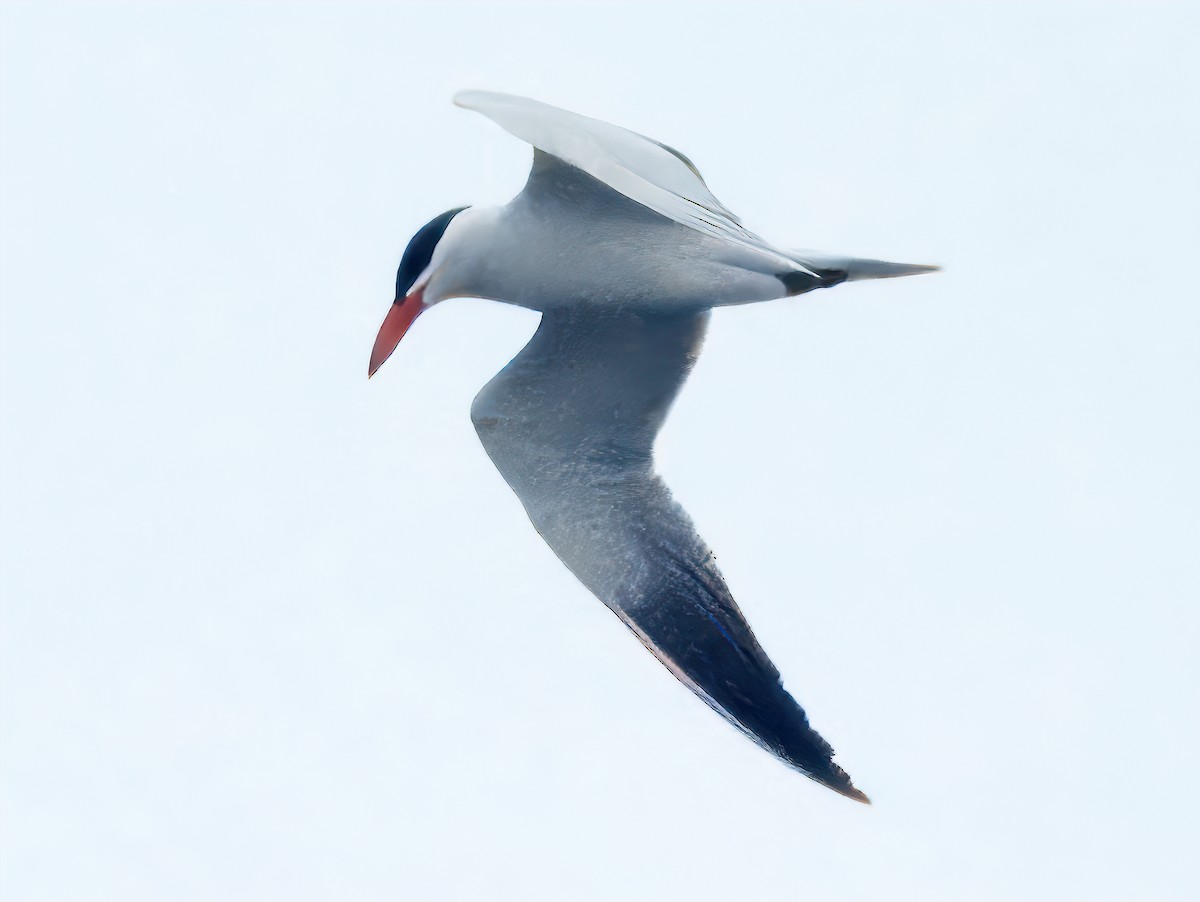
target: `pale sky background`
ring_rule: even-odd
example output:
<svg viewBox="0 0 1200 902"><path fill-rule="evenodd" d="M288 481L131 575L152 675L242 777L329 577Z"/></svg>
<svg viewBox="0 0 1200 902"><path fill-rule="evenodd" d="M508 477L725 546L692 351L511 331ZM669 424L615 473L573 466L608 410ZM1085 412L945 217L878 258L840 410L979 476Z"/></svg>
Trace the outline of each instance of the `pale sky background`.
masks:
<svg viewBox="0 0 1200 902"><path fill-rule="evenodd" d="M1180 900L1196 898L1200 558L1199 7L1195 4L636 4L620 5L10 5L0 12L2 528L0 895L7 902L316 902L437 900ZM786 769L728 727L676 682L552 556L483 452L467 417L472 396L533 332L535 314L477 300L449 302L422 319L374 381L364 371L404 244L421 224L451 206L505 201L524 183L529 149L449 99L466 86L521 92L649 134L680 148L751 227L782 244L946 265L942 275L855 286L716 314L704 354L661 439L661 469L716 551L735 594L795 694L875 806L858 806Z"/></svg>

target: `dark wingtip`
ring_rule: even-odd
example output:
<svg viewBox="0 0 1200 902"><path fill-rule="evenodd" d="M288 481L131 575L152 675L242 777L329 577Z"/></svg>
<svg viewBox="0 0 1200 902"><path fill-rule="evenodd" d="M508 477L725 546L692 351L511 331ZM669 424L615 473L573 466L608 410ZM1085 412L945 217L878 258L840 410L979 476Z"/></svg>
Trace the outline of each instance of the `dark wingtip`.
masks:
<svg viewBox="0 0 1200 902"><path fill-rule="evenodd" d="M849 775L832 760L828 762L829 770L826 774L816 774L806 771L806 775L827 787L848 798L867 805L871 804L869 797L854 786Z"/></svg>
<svg viewBox="0 0 1200 902"><path fill-rule="evenodd" d="M872 802L865 793L855 787L850 776L834 759L835 752L831 745L810 726L803 710L786 691L784 693L802 719L802 736L793 738L786 749L780 749L774 753L791 767L818 783L846 797L869 806Z"/></svg>
<svg viewBox="0 0 1200 902"><path fill-rule="evenodd" d="M836 790L846 797L866 805L872 805L871 800L867 795L851 785L845 788L840 788Z"/></svg>

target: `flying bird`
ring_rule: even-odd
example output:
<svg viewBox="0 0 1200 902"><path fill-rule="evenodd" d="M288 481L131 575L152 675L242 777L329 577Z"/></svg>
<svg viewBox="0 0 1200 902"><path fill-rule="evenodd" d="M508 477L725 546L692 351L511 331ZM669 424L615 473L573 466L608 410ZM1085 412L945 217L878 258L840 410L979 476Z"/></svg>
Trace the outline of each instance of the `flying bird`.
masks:
<svg viewBox="0 0 1200 902"><path fill-rule="evenodd" d="M485 91L463 91L453 98L457 105L483 114L534 148L532 169L523 190L503 207L453 209L432 219L411 238L398 268L395 297L372 348L368 374L374 375L421 312L444 300L469 295L541 311L540 325L526 347L480 391L471 408L471 418L487 453L523 505L536 529L563 562L679 680L730 723L789 766L847 797L867 802L788 691L730 593L711 552L654 468L653 444L677 393L697 359L713 307L785 298L848 281L923 274L938 268L777 248L749 230L712 194L694 164L681 152L640 134L526 98Z"/></svg>

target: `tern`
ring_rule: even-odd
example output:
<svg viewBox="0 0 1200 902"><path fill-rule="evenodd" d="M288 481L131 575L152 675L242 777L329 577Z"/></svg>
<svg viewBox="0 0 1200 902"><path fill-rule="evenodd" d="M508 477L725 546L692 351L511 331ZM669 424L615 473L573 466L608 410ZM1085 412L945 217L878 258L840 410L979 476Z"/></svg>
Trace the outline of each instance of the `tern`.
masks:
<svg viewBox="0 0 1200 902"><path fill-rule="evenodd" d="M682 152L634 132L526 98L474 89L456 94L456 105L481 113L534 148L532 169L523 190L504 207L454 209L435 217L412 237L398 267L395 297L370 353L369 375L374 375L421 312L444 300L468 295L541 311L540 325L527 345L474 399L470 416L487 453L524 507L535 528L563 562L682 683L744 734L789 766L851 799L869 802L833 758L833 749L810 725L803 709L784 688L779 672L759 644L691 520L654 469L653 444L672 403L698 357L712 308L788 297L850 281L922 274L938 268L781 249L750 231L711 193L696 167Z"/></svg>

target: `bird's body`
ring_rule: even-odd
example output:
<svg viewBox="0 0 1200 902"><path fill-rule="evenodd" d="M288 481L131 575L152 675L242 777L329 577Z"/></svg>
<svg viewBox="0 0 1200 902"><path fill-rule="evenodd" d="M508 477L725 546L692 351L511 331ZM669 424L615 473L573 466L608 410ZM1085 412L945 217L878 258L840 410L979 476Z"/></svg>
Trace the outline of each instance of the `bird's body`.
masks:
<svg viewBox="0 0 1200 902"><path fill-rule="evenodd" d="M811 727L748 625L691 521L653 469L653 443L675 397L699 353L712 307L775 299L859 278L879 278L927 272L935 268L781 250L748 231L710 192L692 163L676 150L631 132L526 99L482 92L464 92L455 102L480 111L535 146L534 165L524 190L505 207L452 210L429 223L411 241L398 272L396 300L378 335L370 366L374 374L420 312L439 300L460 296L483 297L542 311L541 325L527 346L477 396L470 413L484 447L527 511L536 529L575 575L624 622L670 671L723 717L786 763L852 799L867 800L832 759L833 750Z"/></svg>
<svg viewBox="0 0 1200 902"><path fill-rule="evenodd" d="M591 176L538 150L530 183L510 204L495 208L468 208L447 228L447 241L471 249L469 256L459 253L460 267L441 284L434 275L434 286L458 295L480 296L541 311L569 308L582 303L663 311L708 309L713 306L767 300L785 296L788 290L775 274L783 268L778 261L697 231L660 215L631 200Z"/></svg>

